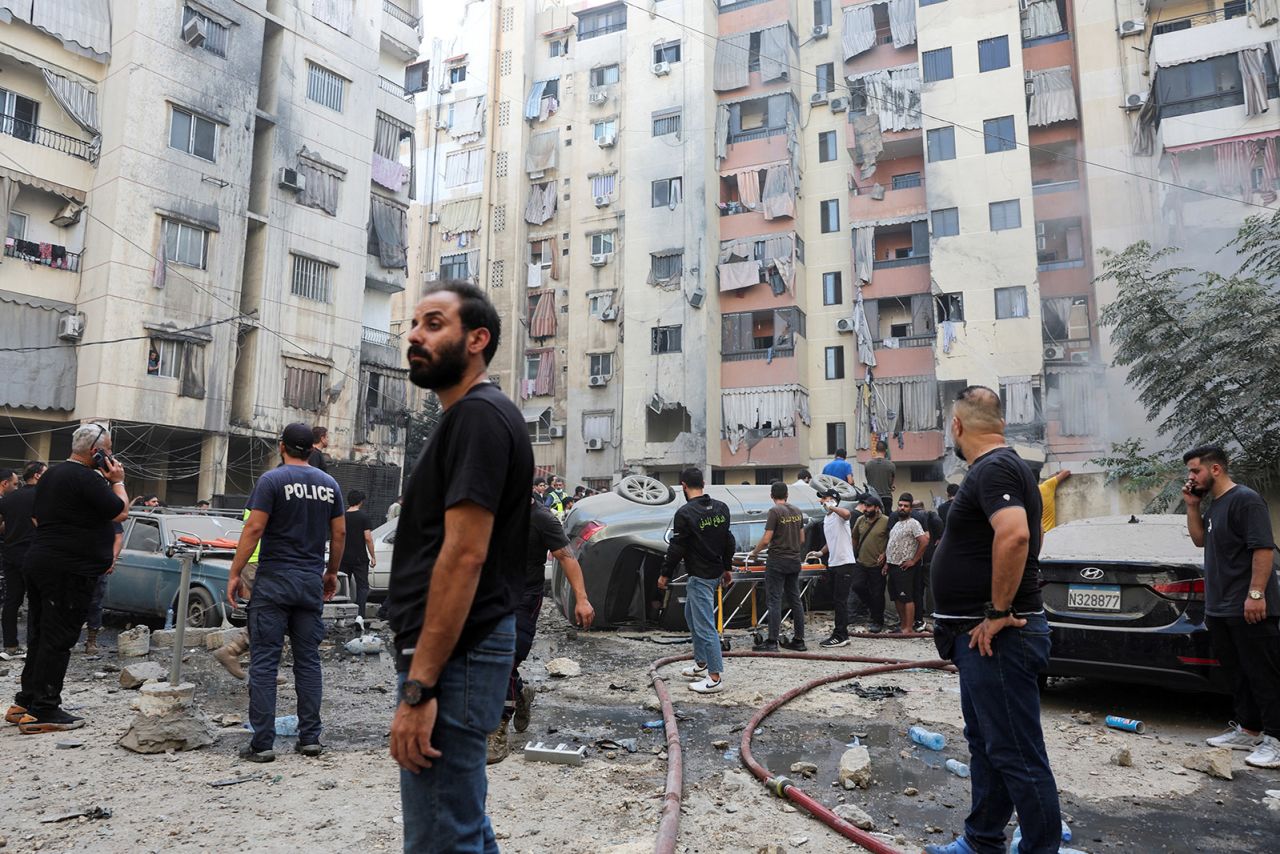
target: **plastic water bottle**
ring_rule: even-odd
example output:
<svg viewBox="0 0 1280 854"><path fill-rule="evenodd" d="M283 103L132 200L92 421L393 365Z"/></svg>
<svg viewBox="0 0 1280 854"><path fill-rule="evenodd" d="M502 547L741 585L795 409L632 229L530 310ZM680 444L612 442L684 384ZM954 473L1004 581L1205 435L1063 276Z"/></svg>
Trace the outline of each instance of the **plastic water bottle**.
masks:
<svg viewBox="0 0 1280 854"><path fill-rule="evenodd" d="M172 607L168 609L164 626L164 630L173 630L175 623L175 615L174 610Z"/></svg>
<svg viewBox="0 0 1280 854"><path fill-rule="evenodd" d="M948 759L945 763L946 769L957 776L967 779L970 775L970 771L968 765L955 759Z"/></svg>
<svg viewBox="0 0 1280 854"><path fill-rule="evenodd" d="M942 734L930 731L918 726L914 726L909 729L909 736L916 743L929 749L937 751L944 749L946 742L946 738Z"/></svg>
<svg viewBox="0 0 1280 854"><path fill-rule="evenodd" d="M1015 829L1011 844L1011 852L1017 853L1022 836L1020 824ZM1061 823L1061 838L1064 842L1072 840L1072 831L1064 819ZM1074 849L1060 848L1059 854L1075 851Z"/></svg>

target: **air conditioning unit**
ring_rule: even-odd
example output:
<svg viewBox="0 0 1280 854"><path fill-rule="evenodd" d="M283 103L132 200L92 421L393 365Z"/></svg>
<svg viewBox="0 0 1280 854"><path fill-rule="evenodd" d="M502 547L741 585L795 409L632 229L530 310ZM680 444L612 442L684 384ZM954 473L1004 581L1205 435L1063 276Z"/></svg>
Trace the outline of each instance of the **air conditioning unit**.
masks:
<svg viewBox="0 0 1280 854"><path fill-rule="evenodd" d="M653 64L651 70L654 75L659 76L665 76L669 74L671 70L671 66L669 62L662 61Z"/></svg>
<svg viewBox="0 0 1280 854"><path fill-rule="evenodd" d="M589 387L593 387L593 388L606 386L608 381L606 376L601 375L591 375L589 378Z"/></svg>
<svg viewBox="0 0 1280 854"><path fill-rule="evenodd" d="M1091 352L1088 350L1080 350L1070 354L1070 361L1074 363L1088 363L1091 358Z"/></svg>
<svg viewBox="0 0 1280 854"><path fill-rule="evenodd" d="M1062 345L1046 345L1043 352L1044 361L1062 361L1066 359L1066 348Z"/></svg>
<svg viewBox="0 0 1280 854"><path fill-rule="evenodd" d="M188 44L194 47L200 47L205 43L207 36L207 25L204 19L193 16L184 24L181 34L184 41Z"/></svg>
<svg viewBox="0 0 1280 854"><path fill-rule="evenodd" d="M839 318L836 323L836 331L839 333L853 333L855 329L854 319L850 318Z"/></svg>
<svg viewBox="0 0 1280 854"><path fill-rule="evenodd" d="M445 94L451 91L452 85L451 81L447 79L441 82L437 90L439 94Z"/></svg>
<svg viewBox="0 0 1280 854"><path fill-rule="evenodd" d="M832 98L829 103L830 108L833 113L838 113L846 111L848 108L848 98L838 97L836 98Z"/></svg>
<svg viewBox="0 0 1280 854"><path fill-rule="evenodd" d="M1037 251L1042 252L1047 249L1047 238L1043 235L1039 235L1036 240L1037 244Z"/></svg>
<svg viewBox="0 0 1280 854"><path fill-rule="evenodd" d="M606 134L597 140L598 145L602 148L614 147L617 138L612 134Z"/></svg>
<svg viewBox="0 0 1280 854"><path fill-rule="evenodd" d="M609 259L609 254L604 253L600 254L592 254L591 257L590 264L595 267L605 266Z"/></svg>
<svg viewBox="0 0 1280 854"><path fill-rule="evenodd" d="M828 36L830 28L828 25L815 25L811 32L811 39L816 40L823 39Z"/></svg>
<svg viewBox="0 0 1280 854"><path fill-rule="evenodd" d="M1142 108L1145 104L1148 98L1148 93L1135 93L1127 96L1125 102L1121 107L1126 111L1133 111Z"/></svg>
<svg viewBox="0 0 1280 854"><path fill-rule="evenodd" d="M593 104L602 104L606 102L608 97L608 93L602 90L600 91L593 91L589 93L589 102Z"/></svg>
<svg viewBox="0 0 1280 854"><path fill-rule="evenodd" d="M1139 18L1123 21L1119 27L1119 33L1121 37L1136 35L1145 31L1146 24L1145 19Z"/></svg>
<svg viewBox="0 0 1280 854"><path fill-rule="evenodd" d="M431 282L438 281L440 276L439 275L439 271L433 270L426 273L426 281Z"/></svg>
<svg viewBox="0 0 1280 854"><path fill-rule="evenodd" d="M438 224L440 220L439 214L436 212L430 212L427 217L427 222L430 224Z"/></svg>
<svg viewBox="0 0 1280 854"><path fill-rule="evenodd" d="M602 195L600 196L595 196L593 200L596 207L603 207L609 205L612 200L610 196L606 195Z"/></svg>
<svg viewBox="0 0 1280 854"><path fill-rule="evenodd" d="M72 341L78 341L82 339L84 331L85 322L83 317L78 314L67 314L60 317L58 329L58 337L63 340Z"/></svg>
<svg viewBox="0 0 1280 854"><path fill-rule="evenodd" d="M815 92L811 97L809 102L811 106L819 106L828 103L828 94L824 92Z"/></svg>
<svg viewBox="0 0 1280 854"><path fill-rule="evenodd" d="M83 205L75 201L69 201L50 222L59 227L67 227L78 222L84 209Z"/></svg>
<svg viewBox="0 0 1280 854"><path fill-rule="evenodd" d="M610 307L603 310L600 315L600 320L611 322L617 320L617 309L613 307Z"/></svg>
<svg viewBox="0 0 1280 854"><path fill-rule="evenodd" d="M585 443L587 451L599 451L604 449L604 440L597 438L587 439Z"/></svg>
<svg viewBox="0 0 1280 854"><path fill-rule="evenodd" d="M550 438L563 438L565 434L565 428L562 426L551 426L548 430L548 434Z"/></svg>
<svg viewBox="0 0 1280 854"><path fill-rule="evenodd" d="M296 170L287 167L283 167L279 169L278 180L278 185L283 188L301 192L305 190L306 184L305 177Z"/></svg>
<svg viewBox="0 0 1280 854"><path fill-rule="evenodd" d="M697 288L688 295L688 300L691 307L696 308L700 308L704 304L705 298L705 292L701 287Z"/></svg>
<svg viewBox="0 0 1280 854"><path fill-rule="evenodd" d="M450 126L447 115L441 115L438 119L434 127L438 130L448 130Z"/></svg>

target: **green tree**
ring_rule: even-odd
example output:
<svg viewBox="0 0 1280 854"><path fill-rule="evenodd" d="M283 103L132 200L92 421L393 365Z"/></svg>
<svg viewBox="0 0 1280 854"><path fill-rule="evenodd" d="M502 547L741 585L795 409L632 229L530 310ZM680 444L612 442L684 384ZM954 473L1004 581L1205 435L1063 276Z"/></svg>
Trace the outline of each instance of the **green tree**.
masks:
<svg viewBox="0 0 1280 854"><path fill-rule="evenodd" d="M1233 240L1222 251L1238 258L1237 271L1227 275L1175 265L1176 248L1157 249L1142 241L1118 253L1103 251L1104 268L1099 280L1115 282L1118 297L1103 309L1100 323L1112 329L1116 366L1128 367L1128 380L1165 447L1149 451L1135 438L1113 445L1111 454L1095 461L1135 490L1163 489L1156 503L1167 506L1176 501L1182 450L1206 441L1226 445L1233 457L1233 474L1255 485L1265 485L1280 471L1280 214L1249 217Z"/></svg>
<svg viewBox="0 0 1280 854"><path fill-rule="evenodd" d="M409 414L406 435L406 450L404 476L406 480L431 435L438 426L443 413L443 409L435 392L428 392L419 410Z"/></svg>

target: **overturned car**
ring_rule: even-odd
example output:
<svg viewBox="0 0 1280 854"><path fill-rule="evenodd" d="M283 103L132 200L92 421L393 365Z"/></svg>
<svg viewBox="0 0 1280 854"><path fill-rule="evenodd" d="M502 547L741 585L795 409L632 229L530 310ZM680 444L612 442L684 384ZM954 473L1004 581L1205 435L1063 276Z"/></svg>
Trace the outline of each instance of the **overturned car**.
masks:
<svg viewBox="0 0 1280 854"><path fill-rule="evenodd" d="M675 511L685 502L680 491L647 476L630 476L608 492L579 501L563 523L571 547L582 567L587 595L596 613L595 626L602 628L657 626L677 631L687 630L682 609L685 596L684 572L680 568L666 591L658 590L657 583L670 538ZM708 485L705 493L729 506L736 552L747 552L762 539L767 512L773 504L768 486L740 486ZM813 480L813 487L792 487L788 500L812 522L822 519L823 512L817 498L817 489L831 487L840 491L845 506L854 501L855 491L845 482L820 477ZM558 561L552 567L551 594L559 610L571 620L574 609L574 594ZM739 583L724 592L724 613L739 612L732 625L748 625L751 610L741 606L750 595L752 584ZM825 583L814 587L811 600L812 607L831 607Z"/></svg>

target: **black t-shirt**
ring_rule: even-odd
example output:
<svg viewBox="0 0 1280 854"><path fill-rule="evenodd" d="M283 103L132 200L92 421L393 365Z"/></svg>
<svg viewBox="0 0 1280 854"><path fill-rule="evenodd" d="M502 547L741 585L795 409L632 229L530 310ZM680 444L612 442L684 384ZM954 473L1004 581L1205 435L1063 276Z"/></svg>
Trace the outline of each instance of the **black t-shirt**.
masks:
<svg viewBox="0 0 1280 854"><path fill-rule="evenodd" d="M362 509L346 511L346 537L342 561L343 565L360 567L367 566L369 559L367 545L365 541L365 534L372 529L367 515Z"/></svg>
<svg viewBox="0 0 1280 854"><path fill-rule="evenodd" d="M992 594L992 559L994 531L989 518L1008 507L1021 508L1027 516L1030 539L1023 577L1012 603L1014 610L1020 613L1040 611L1043 606L1039 588L1039 556L1042 534L1040 522L1042 506L1037 483L1029 467L1011 448L1003 447L991 451L974 461L951 506L942 538L932 562L931 581L937 615L941 617L981 618Z"/></svg>
<svg viewBox="0 0 1280 854"><path fill-rule="evenodd" d="M308 464L311 466L327 473L327 463L326 458L322 450L317 448L312 450L308 457Z"/></svg>
<svg viewBox="0 0 1280 854"><path fill-rule="evenodd" d="M923 509L918 510L913 509L910 516L920 524L923 531L929 534L930 540L922 560L925 565L930 565L939 544L944 526L942 519L937 512Z"/></svg>
<svg viewBox="0 0 1280 854"><path fill-rule="evenodd" d="M35 527L31 521L35 499L36 485L25 485L0 500L0 515L3 519L5 528L3 544L3 555L6 561L17 565L24 556L34 537Z"/></svg>
<svg viewBox="0 0 1280 854"><path fill-rule="evenodd" d="M1204 515L1205 533L1204 555L1206 614L1215 617L1243 617L1247 593L1251 585L1253 550L1275 548L1270 517L1265 503L1258 493L1245 486L1238 484L1211 503ZM1268 616L1280 616L1280 584L1272 571L1265 589Z"/></svg>
<svg viewBox="0 0 1280 854"><path fill-rule="evenodd" d="M546 505L535 499L530 502L530 518L525 583L525 590L542 590L545 585L545 567L548 552L558 551L568 545L568 540L561 523Z"/></svg>
<svg viewBox="0 0 1280 854"><path fill-rule="evenodd" d="M533 476L533 457L526 424L516 405L491 383L480 383L446 411L424 449L407 486L396 535L387 602L397 650L414 649L421 629L430 582L445 535L445 510L468 501L494 513L495 521L475 597L453 654L463 654L489 633L501 619L514 611L524 587L529 518L529 485Z"/></svg>
<svg viewBox="0 0 1280 854"><path fill-rule="evenodd" d="M53 569L80 575L96 576L104 573L113 563L114 531L113 519L125 508L124 502L115 494L111 485L95 470L72 460L50 467L42 477L35 490L32 514L38 523L24 566L28 569L48 570Z"/></svg>

